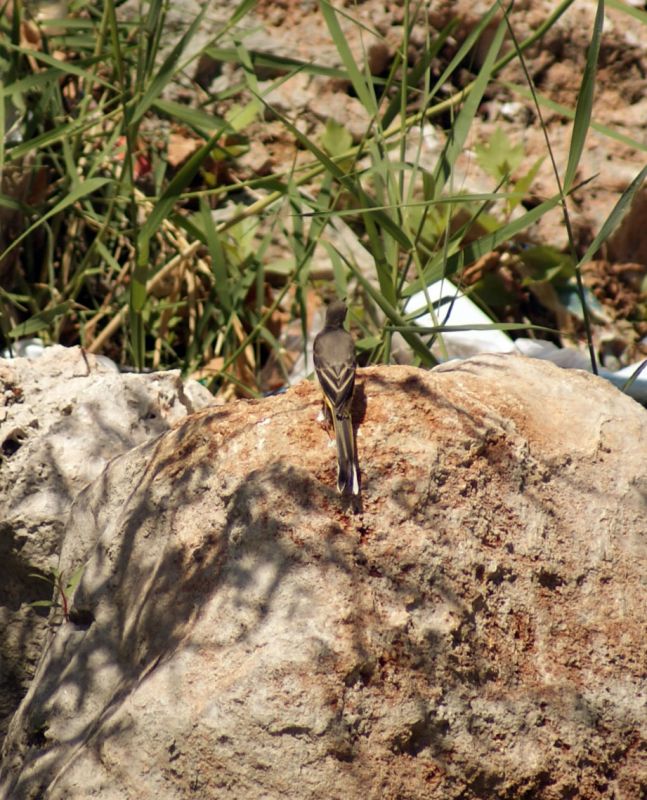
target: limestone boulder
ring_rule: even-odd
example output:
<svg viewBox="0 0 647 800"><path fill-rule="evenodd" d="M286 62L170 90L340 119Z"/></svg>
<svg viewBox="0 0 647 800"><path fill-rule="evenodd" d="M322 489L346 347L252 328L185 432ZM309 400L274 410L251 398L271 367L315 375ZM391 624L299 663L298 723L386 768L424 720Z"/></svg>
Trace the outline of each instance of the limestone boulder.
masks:
<svg viewBox="0 0 647 800"><path fill-rule="evenodd" d="M335 447L318 421L318 389L306 381L278 397L201 410L179 421L173 429L115 458L75 500L62 546L61 569L68 573L85 563L72 621L55 624L29 693L14 716L3 751L0 796L3 800L110 800L166 798L428 800L607 798L634 800L647 792L645 650L645 594L647 519L647 411L599 378L520 357L487 355L427 372L408 367L375 367L359 371L354 409L362 482L362 501L355 504L335 493Z"/></svg>
<svg viewBox="0 0 647 800"><path fill-rule="evenodd" d="M41 652L48 611L35 610L28 603L52 599L52 587L32 574L44 575L57 567L64 529L74 495L83 487L100 476L111 459L169 429L178 420L210 402L210 392L194 382L184 386L177 371L147 375L121 374L109 359L88 355L85 361L79 348L48 347L40 358L0 359L0 741L4 735L9 719L24 694Z"/></svg>

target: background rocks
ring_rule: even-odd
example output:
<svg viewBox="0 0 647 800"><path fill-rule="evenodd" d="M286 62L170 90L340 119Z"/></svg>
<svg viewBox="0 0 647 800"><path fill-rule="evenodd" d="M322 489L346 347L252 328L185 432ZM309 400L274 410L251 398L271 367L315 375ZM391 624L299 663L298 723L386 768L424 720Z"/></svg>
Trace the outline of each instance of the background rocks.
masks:
<svg viewBox="0 0 647 800"><path fill-rule="evenodd" d="M78 348L68 349L58 346L46 349L40 359L0 359L0 637L0 739L5 735L7 723L25 692L41 653L48 612L31 608L29 602L52 599L51 587L30 573L47 574L57 566L64 527L73 498L88 482L98 477L112 458L166 431L174 422L210 402L211 394L196 382L184 387L177 371L151 375L120 374L112 361L88 355L87 365Z"/></svg>
<svg viewBox="0 0 647 800"><path fill-rule="evenodd" d="M56 627L27 697L13 719L3 754L1 798L307 798L638 798L647 790L644 613L647 513L647 415L642 408L596 377L510 356L483 356L427 372L402 367L370 368L360 374L355 409L364 504L354 511L334 490L335 456L327 434L315 421L320 401L315 386L305 383L274 399L204 409L159 438L118 457L76 499L63 545L61 566L66 572L87 561L75 602L86 622Z"/></svg>

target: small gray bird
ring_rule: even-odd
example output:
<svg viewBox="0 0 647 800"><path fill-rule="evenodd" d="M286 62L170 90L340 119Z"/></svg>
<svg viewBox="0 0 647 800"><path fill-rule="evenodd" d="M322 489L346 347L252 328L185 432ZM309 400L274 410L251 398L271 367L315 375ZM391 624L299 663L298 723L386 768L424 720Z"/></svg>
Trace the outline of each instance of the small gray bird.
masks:
<svg viewBox="0 0 647 800"><path fill-rule="evenodd" d="M315 372L323 392L325 402L332 418L336 439L338 462L337 488L340 493L359 495L359 484L353 427L350 409L354 386L356 363L353 337L343 327L347 312L347 307L343 301L337 300L328 305L324 328L316 335L313 346L313 356Z"/></svg>

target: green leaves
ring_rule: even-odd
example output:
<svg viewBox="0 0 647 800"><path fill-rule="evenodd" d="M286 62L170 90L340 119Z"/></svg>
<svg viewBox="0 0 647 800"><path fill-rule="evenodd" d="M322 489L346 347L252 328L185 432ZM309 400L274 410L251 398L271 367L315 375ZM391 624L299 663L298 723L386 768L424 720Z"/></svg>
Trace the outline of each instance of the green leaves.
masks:
<svg viewBox="0 0 647 800"><path fill-rule="evenodd" d="M474 148L479 165L498 182L505 180L522 164L525 155L523 144L514 145L504 130L499 125L486 143L477 143Z"/></svg>
<svg viewBox="0 0 647 800"><path fill-rule="evenodd" d="M506 201L508 217L522 201L528 192L544 160L544 156L539 157L525 174L520 175L513 182L511 174L518 171L525 158L525 152L523 144L519 143L515 145L503 129L499 126L495 130L488 141L484 143L477 143L474 148L479 166L494 179L507 194Z"/></svg>
<svg viewBox="0 0 647 800"><path fill-rule="evenodd" d="M347 153L352 148L352 136L343 125L337 123L334 119L330 118L326 123L325 130L321 138L321 143L326 152L331 156L340 156Z"/></svg>
<svg viewBox="0 0 647 800"><path fill-rule="evenodd" d="M67 313L73 303L69 300L45 309L35 314L27 320L15 326L8 332L8 336L13 339L17 339L29 337L42 330L49 327L55 320Z"/></svg>
<svg viewBox="0 0 647 800"><path fill-rule="evenodd" d="M73 595L82 578L86 564L80 564L72 573L66 583L63 573L56 568L52 569L49 574L32 573L28 576L49 584L52 588L54 595L53 599L34 601L28 604L34 608L61 608L65 622L70 620L70 603Z"/></svg>
<svg viewBox="0 0 647 800"><path fill-rule="evenodd" d="M30 187L21 195L0 194L0 207L24 219L0 259L17 258L19 281L0 290L1 335L10 340L40 332L47 341L75 329L80 339L125 360L130 349L135 365L206 370L214 381L231 382L247 395L259 392L261 373L269 361L281 363L286 310L300 317L305 341L311 292L349 296L367 359L390 361L394 334L401 334L418 364L433 364L424 333L411 327L405 309L409 295L444 277L462 281L475 262L496 263L493 251L506 249L520 271L515 286L502 270L477 275L469 291L501 312L521 294L548 289L578 315L593 301L581 285L580 268L603 244L622 217L647 173L637 175L584 253L562 254L549 242L534 242L528 229L561 204L568 207L590 128L624 141L631 137L593 121L595 79L602 32L603 2L598 3L576 108L568 109L535 92L528 72L527 85L507 88L535 99L537 116L545 107L574 121L567 164L554 197L528 197L545 155L525 153L522 135L502 123L486 141L477 142L484 101L506 84L497 83L501 69L536 45L574 0L561 0L525 41L517 43L504 5L494 0L471 29L453 41L458 19L439 32L428 25L424 7L404 0L399 41L368 26L353 7L320 0L319 10L337 54L324 60L250 50L244 29L236 27L256 3L243 0L200 51L187 55L207 18L207 3L179 36L167 43L164 1L151 0L140 17L123 23L110 2L95 16L59 21L64 34L55 34L46 52L21 47L17 19L0 47L4 86L0 86L0 130L6 110L16 117L20 136L0 143L0 166L33 171ZM311 91L337 91L320 126L309 114L298 120L271 102L293 79ZM228 63L233 80L224 89L201 86L185 104L166 91L181 77L186 88L192 61L203 55ZM468 148L493 182L491 192L472 192ZM188 142L188 156L173 157L165 137ZM371 56L376 47L387 55L377 70ZM37 66L26 70L27 55Z"/></svg>
<svg viewBox="0 0 647 800"><path fill-rule="evenodd" d="M522 282L526 285L533 283L551 282L555 283L566 282L575 275L574 265L569 255L562 253L552 246L544 245L527 248L522 250L519 257L528 269L529 273L528 277Z"/></svg>

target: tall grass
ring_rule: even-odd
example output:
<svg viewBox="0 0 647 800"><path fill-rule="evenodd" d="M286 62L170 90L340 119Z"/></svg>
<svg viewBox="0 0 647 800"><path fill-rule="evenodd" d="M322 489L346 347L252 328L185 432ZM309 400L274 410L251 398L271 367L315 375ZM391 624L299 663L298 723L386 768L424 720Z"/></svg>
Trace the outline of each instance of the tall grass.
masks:
<svg viewBox="0 0 647 800"><path fill-rule="evenodd" d="M39 24L27 19L22 3L5 0L0 20L1 128L7 132L0 146L1 204L5 235L0 240L0 344L37 333L50 342L76 343L142 369L175 367L210 378L212 387L256 396L261 391L261 371L271 358L286 375L290 365L280 339L286 316L299 316L305 335L309 293L339 291L351 295L365 360L390 361L395 331L402 335L417 364L432 365L430 340L443 326L422 332L405 309L409 297L435 280L460 277L467 265L516 238L551 209L561 206L568 231L592 365L595 356L581 268L610 235L646 174L640 172L584 254L578 254L569 222L569 198L590 127L610 136L620 135L594 122L595 79L605 5L599 0L577 106L558 110L573 121L568 161L563 175L552 158L558 192L534 207L522 208L528 188L505 173L489 194L462 192L456 166L470 139L485 94L497 86L504 67L542 39L573 2L565 0L526 41L517 41L505 6L497 1L449 58L444 56L457 21L441 31L429 29L420 61L409 64L408 41L414 26L426 21L422 4L405 1L402 40L384 77L371 75L368 52L349 46L348 27L355 27L358 41L383 38L361 26L351 13L323 0L318 9L339 55L339 68L247 50L242 25L256 3L244 0L198 52L190 52L197 34L209 21L208 3L171 48L165 40L169 3L151 0L140 15L128 21L112 0L94 5L78 0L67 17ZM359 143L334 124L316 141L271 103L271 91L300 72L344 81L363 108L367 124ZM244 180L232 179L239 158L253 145L248 134L271 118L305 154L290 169ZM238 66L239 84L213 90L195 87L196 103L184 104L169 96L169 89L192 74L200 57ZM177 129L196 141L193 153L178 167L169 164L168 131ZM556 105L537 92L526 69L526 85L506 88L532 98L546 136L546 154L553 157L540 109ZM433 124L443 134L443 145L434 165L423 159L421 144ZM330 288L311 272L318 245L330 258ZM461 84L459 77L482 41L490 42L470 82ZM503 199L520 212L493 219L488 209ZM362 263L337 242L339 229L354 238ZM277 259L271 246L278 238L288 256Z"/></svg>

